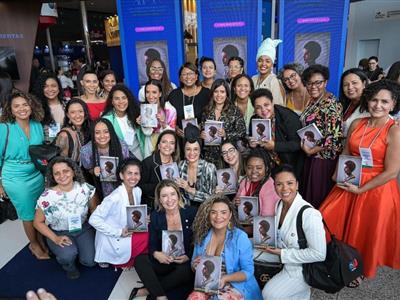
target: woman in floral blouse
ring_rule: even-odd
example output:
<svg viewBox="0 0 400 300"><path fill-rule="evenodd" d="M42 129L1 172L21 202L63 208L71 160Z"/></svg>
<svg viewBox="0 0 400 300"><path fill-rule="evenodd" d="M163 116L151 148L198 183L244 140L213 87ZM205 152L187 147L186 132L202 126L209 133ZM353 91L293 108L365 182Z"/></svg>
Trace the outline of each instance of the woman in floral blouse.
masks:
<svg viewBox="0 0 400 300"><path fill-rule="evenodd" d="M342 149L341 139L343 134L342 131L342 108L341 104L337 102L333 94L327 91L326 88L329 77L329 69L321 65L312 65L303 72L302 78L305 83L306 87L311 99L307 106L300 117L303 127L314 123L322 134L322 139L317 141L316 146L311 149L303 140L301 147L307 156L304 166L302 190L301 195L317 209L330 191L334 184L332 177L335 169L337 156L341 153Z"/></svg>
<svg viewBox="0 0 400 300"><path fill-rule="evenodd" d="M220 136L223 140L227 139L236 140L243 139L246 135L246 128L244 120L238 107L235 106L230 100L230 89L228 83L222 79L217 79L212 85L210 94L211 96L209 104L206 108L202 116L202 122L201 126L202 130L201 136L204 140L206 137L204 130L204 125L207 120L210 120L223 122L222 128L217 130L217 136ZM220 145L215 146L204 146L203 151L204 159L214 164L217 168L221 168L223 164L221 154Z"/></svg>
<svg viewBox="0 0 400 300"><path fill-rule="evenodd" d="M34 226L42 235L46 237L49 248L55 255L57 260L66 272L69 279L77 279L80 274L75 262L77 256L79 256L79 262L83 265L90 267L95 265L94 258L95 253L94 244L94 240L95 234L93 228L87 223L89 211L93 212L97 203L97 197L95 193L95 188L85 182L80 169L75 162L69 158L61 157L57 157L52 160L48 166L47 177L47 184L48 188L43 192L37 202L37 207L34 220Z"/></svg>

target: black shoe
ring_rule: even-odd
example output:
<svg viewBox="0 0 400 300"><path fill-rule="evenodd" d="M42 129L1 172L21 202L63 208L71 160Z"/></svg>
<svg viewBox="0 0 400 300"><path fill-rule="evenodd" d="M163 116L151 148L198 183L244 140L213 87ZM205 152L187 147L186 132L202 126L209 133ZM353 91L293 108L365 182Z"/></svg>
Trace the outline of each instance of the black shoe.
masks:
<svg viewBox="0 0 400 300"><path fill-rule="evenodd" d="M136 298L136 296L138 292L142 287L135 287L137 288L133 288L130 294L129 299L130 300L134 300L132 299Z"/></svg>
<svg viewBox="0 0 400 300"><path fill-rule="evenodd" d="M80 273L79 270L75 269L77 270L69 271L67 271L67 278L71 280L74 280L79 278L80 277Z"/></svg>

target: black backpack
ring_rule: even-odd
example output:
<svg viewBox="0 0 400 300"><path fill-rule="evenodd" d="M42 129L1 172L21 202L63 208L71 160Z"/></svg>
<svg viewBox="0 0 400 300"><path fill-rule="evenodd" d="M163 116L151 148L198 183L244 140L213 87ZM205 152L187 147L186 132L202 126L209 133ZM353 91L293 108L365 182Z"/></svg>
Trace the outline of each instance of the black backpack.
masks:
<svg viewBox="0 0 400 300"><path fill-rule="evenodd" d="M327 251L325 261L312 263L303 264L303 275L306 281L311 287L323 290L328 293L335 293L339 291L344 287L354 280L363 275L363 264L361 256L356 249L341 241L336 239L334 235L330 231L324 220L322 221L327 230L332 240L327 244ZM302 219L303 211L311 206L305 204L300 210L297 216L296 223L298 237L298 241L300 249L305 249L307 246L307 241L302 226Z"/></svg>

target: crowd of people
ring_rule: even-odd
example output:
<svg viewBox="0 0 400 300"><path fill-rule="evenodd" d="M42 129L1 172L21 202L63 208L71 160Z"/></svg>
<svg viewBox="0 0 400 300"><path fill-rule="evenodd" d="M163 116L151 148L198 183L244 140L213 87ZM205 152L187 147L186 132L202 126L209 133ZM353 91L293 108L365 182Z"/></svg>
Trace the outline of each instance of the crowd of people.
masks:
<svg viewBox="0 0 400 300"><path fill-rule="evenodd" d="M251 77L245 73L243 59L237 56L229 58L227 78L216 78L216 64L212 58L202 57L198 65L188 62L180 66L178 85L169 80L164 61L157 58L147 62L148 82L135 92L118 82L113 70L104 70L98 74L87 66L77 75L79 95L65 100L61 74L44 73L37 76L30 94L15 90L8 74L0 74L0 153L1 157L0 198L8 195L22 221L32 254L38 259L49 259L53 254L70 279L80 278L79 265L109 267L135 267L143 286L132 290L129 299L145 296L149 299L167 299L167 293L183 286L193 287L195 270L200 266L207 282L215 268L208 262L200 263L204 257L221 257L221 273L218 283L218 299L310 299L310 288L302 276L302 264L323 261L326 254L326 239L322 218L336 236L357 249L362 255L365 277L373 279L379 266L400 269L400 205L399 175L400 169L400 129L397 118L400 107L400 62L395 62L386 76L378 65L378 58L372 57L342 74L338 98L327 89L330 73L326 66L314 64L305 69L297 63L287 64L275 76L273 69L279 40L266 39L259 48L256 59L258 74ZM262 246L261 251L278 257L284 268L261 289L254 276L253 245L253 221L257 216L274 218L276 243ZM32 163L28 148L43 143L52 143L60 148L60 155L50 161L44 176ZM338 160L340 155L361 157L361 183L335 182L339 171ZM177 256L163 251L163 231L181 232L182 245ZM296 218L301 206L309 203L314 207L305 211L302 225L307 239L307 249L300 249L297 239ZM256 203L246 202L247 223L239 222L238 211L243 197L255 197ZM211 132L222 141L213 146L205 143L212 130L207 128L207 122L219 122L223 125ZM215 299L210 291L197 289L187 295L188 299ZM146 104L156 108L154 119L156 126L148 126L143 113ZM135 217L147 230L135 232L128 228L128 220ZM222 168L222 184L236 187L233 193L225 195L217 174ZM127 207L145 205L145 210L128 214ZM167 180L162 171L166 165L170 170ZM306 127L311 129L302 138L299 132ZM358 278L352 286L358 286L363 278ZM258 207L255 215L249 216L254 207ZM261 124L265 133L258 137ZM174 245L179 239L174 235Z"/></svg>

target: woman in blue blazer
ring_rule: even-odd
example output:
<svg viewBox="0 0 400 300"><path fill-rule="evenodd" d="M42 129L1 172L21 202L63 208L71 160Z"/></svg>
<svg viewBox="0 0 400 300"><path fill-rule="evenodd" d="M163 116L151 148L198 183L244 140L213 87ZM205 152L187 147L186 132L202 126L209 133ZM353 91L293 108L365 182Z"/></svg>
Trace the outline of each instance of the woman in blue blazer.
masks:
<svg viewBox="0 0 400 300"><path fill-rule="evenodd" d="M253 252L252 245L245 232L238 228L238 220L235 208L231 201L226 196L216 195L205 201L200 207L194 222L193 227L195 246L192 258L192 269L195 270L202 256L220 256L222 259L222 273L219 284L218 299L262 299L261 292L254 276ZM213 296L203 292L196 291L191 293L188 299L212 299Z"/></svg>

